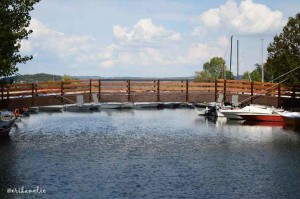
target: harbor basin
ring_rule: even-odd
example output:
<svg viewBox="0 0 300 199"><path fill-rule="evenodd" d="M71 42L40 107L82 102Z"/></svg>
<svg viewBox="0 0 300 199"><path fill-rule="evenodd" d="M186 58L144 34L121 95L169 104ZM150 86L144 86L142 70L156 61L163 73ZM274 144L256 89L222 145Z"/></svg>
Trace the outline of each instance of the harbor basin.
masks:
<svg viewBox="0 0 300 199"><path fill-rule="evenodd" d="M228 121L224 118L219 118L215 120L203 117L199 117L193 109L165 109L161 110L116 110L82 113L44 113L32 114L28 117L23 117L11 131L9 139L0 141L0 198L177 198L299 198L300 172L300 133L284 126L256 125L246 124L242 121ZM21 188L32 189L38 187L47 193L7 193L7 189Z"/></svg>

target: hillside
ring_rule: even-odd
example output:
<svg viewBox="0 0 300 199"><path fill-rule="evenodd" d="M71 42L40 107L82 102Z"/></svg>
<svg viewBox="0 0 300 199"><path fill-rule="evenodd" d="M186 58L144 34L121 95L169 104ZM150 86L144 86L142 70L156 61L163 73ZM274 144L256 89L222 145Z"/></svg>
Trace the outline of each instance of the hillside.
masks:
<svg viewBox="0 0 300 199"><path fill-rule="evenodd" d="M15 76L13 77L14 81L19 83L20 82L30 82L28 83L35 82L40 82L55 81L60 81L62 80L62 76L55 75L43 73L40 73L36 74L28 74L20 76Z"/></svg>

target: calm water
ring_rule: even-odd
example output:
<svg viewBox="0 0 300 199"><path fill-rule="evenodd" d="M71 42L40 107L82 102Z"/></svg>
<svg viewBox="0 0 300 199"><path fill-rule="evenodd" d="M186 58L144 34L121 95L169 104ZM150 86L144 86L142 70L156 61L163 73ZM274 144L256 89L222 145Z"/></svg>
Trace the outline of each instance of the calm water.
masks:
<svg viewBox="0 0 300 199"><path fill-rule="evenodd" d="M259 126L244 125L240 122L227 122L223 120L210 121L196 115L194 110L187 109L165 110L106 111L90 113L57 113L53 114L41 113L23 119L11 133L11 139L0 143L0 198L219 198L299 198L300 174L300 133L281 127ZM46 190L46 194L6 194L8 188L16 188L33 189L37 186Z"/></svg>

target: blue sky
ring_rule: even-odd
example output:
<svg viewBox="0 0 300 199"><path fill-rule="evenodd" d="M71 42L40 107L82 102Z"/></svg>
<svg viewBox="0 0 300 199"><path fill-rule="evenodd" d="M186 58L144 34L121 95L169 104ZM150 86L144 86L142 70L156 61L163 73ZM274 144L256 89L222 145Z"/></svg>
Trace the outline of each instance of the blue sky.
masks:
<svg viewBox="0 0 300 199"><path fill-rule="evenodd" d="M61 75L65 74L72 75L95 75L107 77L122 76L162 77L193 76L196 71L202 70L203 64L215 56L220 56L225 58L227 66L229 67L229 51L228 46L231 34L233 36L233 53L232 72L236 74L236 42L238 38L240 45L239 58L240 74L248 70L253 70L255 63L261 63L262 57L261 41L263 37L263 59L267 58L267 47L273 39L274 35L280 33L288 18L299 12L300 2L295 0L280 1L276 0L245 0L241 1L233 0L222 1L218 0L205 1L195 0L154 0L150 1L142 0L43 0L35 6L35 10L31 13L32 19L30 27L34 32L30 35L28 40L22 42L21 54L32 54L35 58L25 64L19 64L20 74L48 73Z"/></svg>

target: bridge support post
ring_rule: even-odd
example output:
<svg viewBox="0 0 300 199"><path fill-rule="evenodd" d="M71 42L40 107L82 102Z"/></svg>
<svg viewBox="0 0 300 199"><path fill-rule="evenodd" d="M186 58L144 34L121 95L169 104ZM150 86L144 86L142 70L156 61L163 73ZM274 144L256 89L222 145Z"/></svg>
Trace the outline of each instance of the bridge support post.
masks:
<svg viewBox="0 0 300 199"><path fill-rule="evenodd" d="M216 83L218 83L216 78L215 80L215 103L217 101L218 95L217 97L218 92L217 87L218 84Z"/></svg>
<svg viewBox="0 0 300 199"><path fill-rule="evenodd" d="M98 82L98 96L100 102L101 100L101 79L99 79Z"/></svg>
<svg viewBox="0 0 300 199"><path fill-rule="evenodd" d="M157 102L160 102L160 80L157 80Z"/></svg>
<svg viewBox="0 0 300 199"><path fill-rule="evenodd" d="M127 88L128 98L128 102L131 102L131 84L130 86L131 81L129 79L127 82Z"/></svg>
<svg viewBox="0 0 300 199"><path fill-rule="evenodd" d="M223 94L223 102L227 101L226 100L226 91L227 93L226 88L226 79L224 79L224 83Z"/></svg>
<svg viewBox="0 0 300 199"><path fill-rule="evenodd" d="M89 83L89 101L91 104L92 98L92 81L90 78Z"/></svg>
<svg viewBox="0 0 300 199"><path fill-rule="evenodd" d="M281 105L281 86L282 85L278 84L278 94L277 107L280 107Z"/></svg>
<svg viewBox="0 0 300 199"><path fill-rule="evenodd" d="M63 85L64 85L63 81L61 81L61 102L63 105L64 101L64 97L63 99L64 93L64 89Z"/></svg>
<svg viewBox="0 0 300 199"><path fill-rule="evenodd" d="M186 102L189 102L189 80L186 80Z"/></svg>
<svg viewBox="0 0 300 199"><path fill-rule="evenodd" d="M4 98L4 85L1 85L1 99L3 102Z"/></svg>
<svg viewBox="0 0 300 199"><path fill-rule="evenodd" d="M36 84L32 83L31 88L32 92L31 93L32 95L31 106L35 106L35 92L34 94L35 89L35 85Z"/></svg>
<svg viewBox="0 0 300 199"><path fill-rule="evenodd" d="M254 88L254 84L252 80L251 83L251 104L253 104L253 97L254 91L253 93Z"/></svg>

